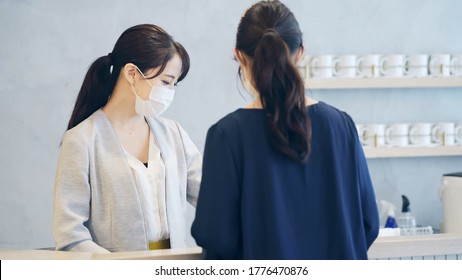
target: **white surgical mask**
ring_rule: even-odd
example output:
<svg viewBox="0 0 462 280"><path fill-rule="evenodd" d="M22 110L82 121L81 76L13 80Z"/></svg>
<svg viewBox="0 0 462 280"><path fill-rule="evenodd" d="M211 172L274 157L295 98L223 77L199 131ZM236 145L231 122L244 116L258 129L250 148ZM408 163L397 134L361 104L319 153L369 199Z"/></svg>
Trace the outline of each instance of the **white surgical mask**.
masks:
<svg viewBox="0 0 462 280"><path fill-rule="evenodd" d="M138 70L141 74L151 86L151 89L148 100L144 100L138 96L132 84L131 86L133 91L136 97L135 106L135 110L137 114L147 117L153 117L160 116L170 105L173 100L175 91L174 89L171 89L164 86L151 85L149 81L139 69Z"/></svg>

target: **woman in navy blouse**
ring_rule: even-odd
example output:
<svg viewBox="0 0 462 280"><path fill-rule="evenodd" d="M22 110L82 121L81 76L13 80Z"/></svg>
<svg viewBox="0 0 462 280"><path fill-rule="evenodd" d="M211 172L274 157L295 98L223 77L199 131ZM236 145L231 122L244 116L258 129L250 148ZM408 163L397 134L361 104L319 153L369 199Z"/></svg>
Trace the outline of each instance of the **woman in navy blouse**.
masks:
<svg viewBox="0 0 462 280"><path fill-rule="evenodd" d="M375 197L366 161L353 120L349 115L327 104L305 97L303 80L295 67L303 56L302 34L293 13L283 4L278 1L262 1L247 9L238 26L235 55L240 65L240 75L246 89L256 97L255 101L245 108L234 111L212 126L208 131L204 154L202 179L195 219L192 228L192 234L199 246L203 247L205 259L367 259L367 251L377 236L379 227L379 220Z"/></svg>

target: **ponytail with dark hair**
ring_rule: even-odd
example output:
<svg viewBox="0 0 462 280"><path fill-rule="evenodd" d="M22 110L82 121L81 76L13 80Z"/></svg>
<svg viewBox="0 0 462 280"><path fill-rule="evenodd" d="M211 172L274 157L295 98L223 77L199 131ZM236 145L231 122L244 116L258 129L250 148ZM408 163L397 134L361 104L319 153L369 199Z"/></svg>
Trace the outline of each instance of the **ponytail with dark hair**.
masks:
<svg viewBox="0 0 462 280"><path fill-rule="evenodd" d="M254 86L259 93L261 102L266 114L267 121L270 132L270 139L272 144L276 149L290 158L299 162L305 162L310 154L311 146L311 123L306 109L304 91L304 82L293 61L292 55L302 47L302 35L295 17L285 5L278 1L262 1L252 6L245 14L241 20L238 29L236 48L242 51L251 58L251 73Z"/></svg>
<svg viewBox="0 0 462 280"><path fill-rule="evenodd" d="M91 65L85 77L75 104L71 118L68 125L68 129L70 129L84 120L97 110L106 104L114 87L111 81L111 75L110 71L111 65L111 61L110 54L99 58Z"/></svg>
<svg viewBox="0 0 462 280"><path fill-rule="evenodd" d="M133 63L143 72L160 67L158 72L148 79L156 77L163 72L168 62L172 59L175 54L179 55L182 61L182 67L180 76L178 82L184 79L189 70L190 64L189 55L181 44L173 40L171 36L161 28L155 25L149 24L142 24L130 28L123 32L117 41L112 52L105 56L98 58L90 67L85 77L77 98L73 112L68 125L68 129L73 128L107 103L118 80L121 69L128 63Z"/></svg>

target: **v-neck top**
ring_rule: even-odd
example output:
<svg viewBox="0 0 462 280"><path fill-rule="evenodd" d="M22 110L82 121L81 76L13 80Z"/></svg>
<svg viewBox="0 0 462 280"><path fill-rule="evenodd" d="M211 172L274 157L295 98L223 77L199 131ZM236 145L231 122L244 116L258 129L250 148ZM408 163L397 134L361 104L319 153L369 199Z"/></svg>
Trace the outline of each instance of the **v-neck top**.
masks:
<svg viewBox="0 0 462 280"><path fill-rule="evenodd" d="M379 217L372 183L365 158L353 120L349 115L323 102L306 107L311 121L311 152L305 164L295 161L283 154L272 145L265 111L260 109L239 109L223 118L208 130L204 153L203 174L192 234L198 246L203 247L206 259L367 259L367 250L378 235Z"/></svg>
<svg viewBox="0 0 462 280"><path fill-rule="evenodd" d="M129 165L133 172L136 182L136 186L141 198L141 205L146 229L147 239L150 242L155 242L169 238L169 233L167 217L165 183L165 165L161 156L159 147L151 129L149 136L149 152L147 166L131 154L127 150L123 149Z"/></svg>

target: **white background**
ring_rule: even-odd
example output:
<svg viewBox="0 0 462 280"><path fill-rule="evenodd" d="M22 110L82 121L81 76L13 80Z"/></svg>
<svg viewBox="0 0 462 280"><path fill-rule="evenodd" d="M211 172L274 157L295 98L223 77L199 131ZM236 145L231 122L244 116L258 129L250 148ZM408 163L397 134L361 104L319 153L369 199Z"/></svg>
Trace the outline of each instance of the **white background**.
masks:
<svg viewBox="0 0 462 280"><path fill-rule="evenodd" d="M86 279L90 276L95 279L101 279L176 280L204 279L219 280L247 279L258 280L300 280L349 279L361 280L380 279L388 279L392 277L399 279L409 279L430 280L448 278L454 278L454 275L460 275L460 261L407 261L403 260L397 261L284 261L251 261L247 260L235 261L198 261L174 260L112 261L101 260L97 261L61 261L58 266L56 261L2 261L1 280L16 280L40 278L44 277L48 280L62 279L64 274L67 280L74 280ZM239 269L239 276L187 276L169 275L157 276L155 271L161 267L166 269L173 268L177 271L181 269L198 269L209 270L214 269L216 274L221 269ZM276 268L283 267L306 267L307 275L266 275L249 275L250 267L254 272L256 267Z"/></svg>

